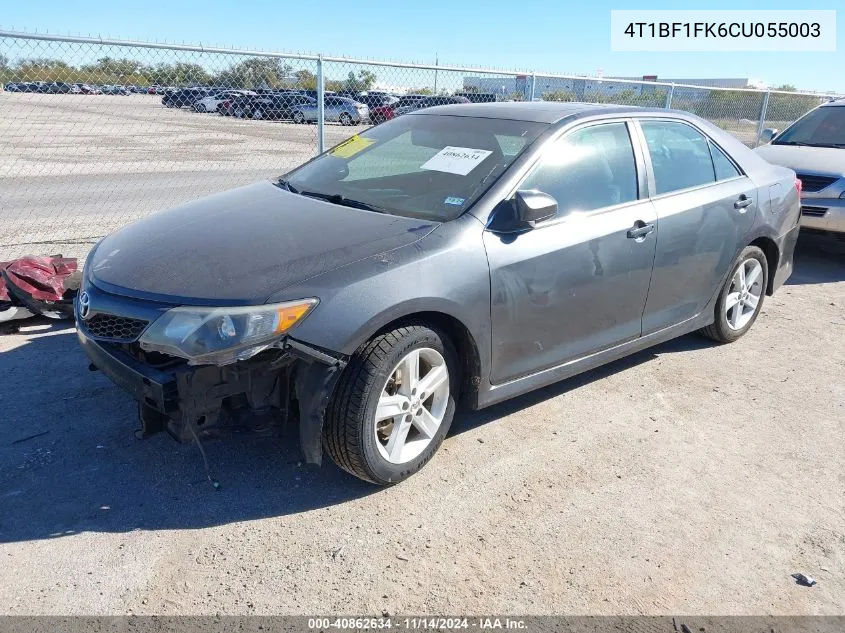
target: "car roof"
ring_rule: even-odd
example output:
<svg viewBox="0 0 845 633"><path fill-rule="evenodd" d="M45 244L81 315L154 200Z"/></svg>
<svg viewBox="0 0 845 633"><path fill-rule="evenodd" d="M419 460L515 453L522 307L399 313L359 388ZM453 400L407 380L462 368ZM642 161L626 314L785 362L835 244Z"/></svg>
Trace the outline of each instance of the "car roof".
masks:
<svg viewBox="0 0 845 633"><path fill-rule="evenodd" d="M556 102L539 101L535 102L526 102L474 103L437 106L414 112L413 115L444 115L519 120L544 123L554 123L573 115L586 116L594 114L641 113L652 111L669 112L665 110L615 105L574 102Z"/></svg>
<svg viewBox="0 0 845 633"><path fill-rule="evenodd" d="M839 98L841 99L836 99L822 104L821 107L841 106L845 106L845 98Z"/></svg>

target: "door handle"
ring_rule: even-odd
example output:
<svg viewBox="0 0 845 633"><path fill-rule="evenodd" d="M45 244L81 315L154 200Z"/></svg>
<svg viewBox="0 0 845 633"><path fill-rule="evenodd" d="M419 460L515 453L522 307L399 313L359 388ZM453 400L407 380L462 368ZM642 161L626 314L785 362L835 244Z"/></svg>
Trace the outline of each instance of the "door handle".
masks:
<svg viewBox="0 0 845 633"><path fill-rule="evenodd" d="M745 209L753 203L753 199L743 194L739 198L734 204L734 208L739 209Z"/></svg>
<svg viewBox="0 0 845 633"><path fill-rule="evenodd" d="M627 237L631 239L642 239L655 230L655 224L647 224L639 220L635 223L634 228L627 230Z"/></svg>

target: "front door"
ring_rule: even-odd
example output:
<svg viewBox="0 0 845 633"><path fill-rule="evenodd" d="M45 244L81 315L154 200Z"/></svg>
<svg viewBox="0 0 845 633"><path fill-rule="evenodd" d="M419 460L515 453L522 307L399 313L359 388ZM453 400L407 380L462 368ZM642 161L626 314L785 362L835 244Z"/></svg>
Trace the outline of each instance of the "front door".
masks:
<svg viewBox="0 0 845 633"><path fill-rule="evenodd" d="M498 384L561 364L634 339L641 335L642 315L648 292L658 228L652 202L640 198L642 162L636 159L627 122L597 123L576 129L547 147L538 163L518 188L539 190L554 197L558 203L558 215L522 232L510 233L485 232L484 239L491 271L491 312L493 351L491 383Z"/></svg>

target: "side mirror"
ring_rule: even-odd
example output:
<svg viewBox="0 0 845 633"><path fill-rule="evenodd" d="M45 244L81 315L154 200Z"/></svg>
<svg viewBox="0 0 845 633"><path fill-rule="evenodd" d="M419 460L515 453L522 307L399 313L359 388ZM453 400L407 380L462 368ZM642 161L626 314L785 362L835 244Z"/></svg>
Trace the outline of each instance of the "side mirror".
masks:
<svg viewBox="0 0 845 633"><path fill-rule="evenodd" d="M558 205L555 198L538 190L518 190L515 195L514 201L517 220L532 227L536 222L544 220L554 216L558 210Z"/></svg>
<svg viewBox="0 0 845 633"><path fill-rule="evenodd" d="M772 128L765 128L761 134L760 142L764 144L770 142L777 134L779 130Z"/></svg>

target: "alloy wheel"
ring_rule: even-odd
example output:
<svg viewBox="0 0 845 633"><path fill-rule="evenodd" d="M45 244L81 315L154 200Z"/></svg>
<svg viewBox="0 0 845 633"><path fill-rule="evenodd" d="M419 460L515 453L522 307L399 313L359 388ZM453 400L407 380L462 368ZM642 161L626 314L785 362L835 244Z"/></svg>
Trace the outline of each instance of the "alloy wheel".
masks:
<svg viewBox="0 0 845 633"><path fill-rule="evenodd" d="M389 462L399 464L410 462L422 453L435 436L447 411L450 393L448 368L442 355L436 350L429 348L414 349L401 359L389 376L383 388L377 405L374 422L376 444L382 457Z"/></svg>
<svg viewBox="0 0 845 633"><path fill-rule="evenodd" d="M732 279L731 286L725 301L725 308L727 324L733 330L740 330L746 326L753 317L758 308L761 297L764 290L762 286L763 272L760 262L754 258L749 258L742 262L738 267Z"/></svg>

